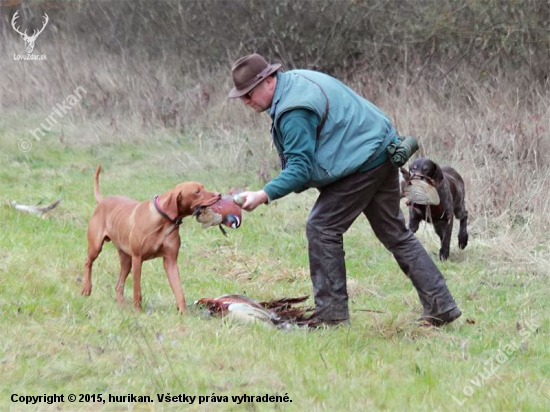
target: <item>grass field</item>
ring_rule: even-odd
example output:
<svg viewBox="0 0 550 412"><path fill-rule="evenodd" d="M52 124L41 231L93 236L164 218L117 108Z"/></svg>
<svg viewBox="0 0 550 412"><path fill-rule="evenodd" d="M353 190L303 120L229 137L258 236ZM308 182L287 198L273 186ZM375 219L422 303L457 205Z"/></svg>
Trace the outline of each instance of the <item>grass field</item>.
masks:
<svg viewBox="0 0 550 412"><path fill-rule="evenodd" d="M199 411L262 410L315 411L413 410L439 411L454 410L547 410L550 406L550 382L548 272L537 251L547 257L547 243L533 246L519 261L509 244L521 245L525 238L510 233L506 244L486 230L484 220L472 218L471 243L461 252L453 238L450 261L438 263L464 315L456 322L440 329L419 327L415 321L422 310L414 289L388 253L374 237L366 221L357 221L345 238L352 326L334 329L281 331L261 324L238 324L205 317L197 310L180 317L160 260L144 263L142 282L144 313L117 307L114 290L119 264L113 245L107 245L94 266L94 288L91 297L80 296L80 278L85 257L87 223L95 207L92 178L96 165L102 162L101 188L104 195L121 194L144 201L184 180L200 180L209 189L225 192L234 186L262 187L255 173L243 167L225 168L224 147L212 148L207 158L196 135L163 133L126 140L104 134L93 144L80 144L75 137L87 130L85 125L66 127L63 135L52 132L24 153L16 146L41 119L6 114L0 121L0 176L3 204L0 208L0 316L0 409L18 411L49 410L119 411L180 410ZM188 217L180 229L182 244L178 261L187 302L234 292L262 300L311 294L306 251L305 220L316 193L309 191L300 195L293 195L243 216L243 226L224 237L216 228L205 229ZM60 198L63 203L44 219L17 212L8 205L9 200L25 204L47 203ZM440 245L431 227L421 228L418 236L435 259ZM24 405L24 396L63 394L65 402ZM191 395L194 403L160 402L158 396ZM149 396L153 402L129 402L128 395ZM262 401L264 395L279 396L278 402ZM69 393L78 395L75 404L68 401ZM126 297L131 289L131 276L126 287Z"/></svg>

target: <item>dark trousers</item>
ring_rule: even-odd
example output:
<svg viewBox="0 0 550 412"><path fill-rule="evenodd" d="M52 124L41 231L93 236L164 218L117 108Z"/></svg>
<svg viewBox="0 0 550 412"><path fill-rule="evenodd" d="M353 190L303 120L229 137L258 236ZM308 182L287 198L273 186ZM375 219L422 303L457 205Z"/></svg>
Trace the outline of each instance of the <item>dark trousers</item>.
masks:
<svg viewBox="0 0 550 412"><path fill-rule="evenodd" d="M388 161L374 169L350 175L320 189L320 194L309 216L306 231L308 242L310 272L313 288L317 316L324 320L349 319L348 299L346 283L346 272L343 242L343 235L362 212L366 216L375 235L393 255L401 269L412 282L417 291L423 307L423 317L430 316L436 317L456 307L454 300L447 287L445 279L423 247L414 235L407 227L400 206L400 194L398 170Z"/></svg>

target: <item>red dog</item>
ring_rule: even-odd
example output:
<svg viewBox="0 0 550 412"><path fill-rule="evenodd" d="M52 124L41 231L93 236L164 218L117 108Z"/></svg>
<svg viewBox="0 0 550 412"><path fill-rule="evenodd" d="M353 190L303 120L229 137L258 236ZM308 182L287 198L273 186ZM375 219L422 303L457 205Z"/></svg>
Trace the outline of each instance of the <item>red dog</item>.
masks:
<svg viewBox="0 0 550 412"><path fill-rule="evenodd" d="M124 285L131 269L133 274L133 306L141 310L142 297L140 285L142 262L162 256L165 270L171 287L176 299L178 309L180 313L186 312L186 305L177 264L177 259L180 246L179 226L183 218L191 215L203 207L210 206L221 198L220 193L207 191L200 183L194 182L181 183L171 190L151 200L141 202L121 196L110 196L103 199L100 193L99 184L100 165L96 170L94 182L94 195L98 204L88 226L88 254L86 260L82 294L87 296L91 294L92 285L91 278L92 266L101 251L104 242L111 241L116 246L120 260L121 268L116 288L117 301L122 306L124 302Z"/></svg>

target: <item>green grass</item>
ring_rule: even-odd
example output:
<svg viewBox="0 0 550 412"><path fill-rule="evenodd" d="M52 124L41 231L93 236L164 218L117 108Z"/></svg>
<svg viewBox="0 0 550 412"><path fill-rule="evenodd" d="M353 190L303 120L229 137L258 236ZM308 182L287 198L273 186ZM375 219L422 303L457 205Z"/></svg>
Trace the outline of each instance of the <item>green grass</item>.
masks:
<svg viewBox="0 0 550 412"><path fill-rule="evenodd" d="M548 332L548 276L530 272L522 263L499 259L498 244L476 235L464 251L459 251L454 239L449 262L438 262L464 315L452 325L439 329L420 328L414 321L422 311L415 290L389 254L374 237L366 221L359 220L345 237L352 327L312 331L299 330L281 331L259 324L238 324L204 317L195 310L184 316L177 315L174 298L159 260L144 263L142 282L145 312L139 313L116 305L114 289L119 263L114 246L107 244L94 267L92 296L80 296L80 282L86 250L86 227L95 206L92 182L95 166L102 162L101 189L104 195L121 194L142 200L167 190L182 180L200 180L208 189L224 191L247 184L253 189L261 187L252 170L243 174L217 167L216 156L223 156L223 147L203 160L190 137L151 139L143 143L117 142L95 146L68 144L46 137L25 154L16 149L18 140L24 136L24 126L12 130L0 123L2 202L15 200L26 205L63 198L61 205L45 219L19 213L6 204L0 207L0 399L2 410L54 410L54 406L41 403L33 406L10 402L11 395L75 394L150 395L156 403L58 403L55 410L223 410L354 411L377 410L546 410L550 404ZM181 227L182 246L178 262L187 301L229 293L245 294L260 300L311 294L304 225L316 193L312 191L289 197L244 215L243 226L224 237L215 227L205 231L189 217ZM228 396L228 402L183 404L157 402L157 394L204 396ZM287 395L293 402L236 404L230 397L244 395ZM417 235L434 258L439 244L429 226ZM498 361L499 349L510 353L501 365ZM180 159L195 159L188 167ZM527 328L529 323L537 325L533 333ZM132 290L129 277L125 296ZM494 375L486 372L498 366Z"/></svg>

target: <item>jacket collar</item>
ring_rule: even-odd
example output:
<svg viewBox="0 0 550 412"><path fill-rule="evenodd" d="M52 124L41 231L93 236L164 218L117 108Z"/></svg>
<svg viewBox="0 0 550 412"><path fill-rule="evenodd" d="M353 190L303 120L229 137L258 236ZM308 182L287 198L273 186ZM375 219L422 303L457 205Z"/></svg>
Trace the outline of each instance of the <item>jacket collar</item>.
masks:
<svg viewBox="0 0 550 412"><path fill-rule="evenodd" d="M277 72L277 83L275 88L273 97L272 102L269 113L271 118L274 119L275 114L277 105L281 98L283 93L284 88L286 87L287 81L287 77L285 73Z"/></svg>

